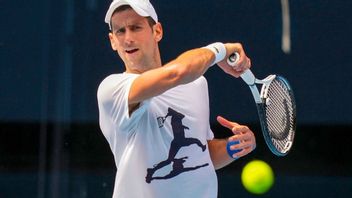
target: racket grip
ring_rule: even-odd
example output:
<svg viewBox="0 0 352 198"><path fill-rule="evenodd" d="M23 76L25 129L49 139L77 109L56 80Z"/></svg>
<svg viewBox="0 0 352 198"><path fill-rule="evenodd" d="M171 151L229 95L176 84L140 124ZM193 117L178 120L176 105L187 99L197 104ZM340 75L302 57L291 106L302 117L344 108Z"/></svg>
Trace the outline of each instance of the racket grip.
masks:
<svg viewBox="0 0 352 198"><path fill-rule="evenodd" d="M241 74L241 78L244 80L247 85L254 85L255 83L255 77L253 73L252 73L250 69L248 69L244 71L245 72ZM240 57L240 55L236 52L229 56L228 60L227 58L227 63L233 67L236 65Z"/></svg>

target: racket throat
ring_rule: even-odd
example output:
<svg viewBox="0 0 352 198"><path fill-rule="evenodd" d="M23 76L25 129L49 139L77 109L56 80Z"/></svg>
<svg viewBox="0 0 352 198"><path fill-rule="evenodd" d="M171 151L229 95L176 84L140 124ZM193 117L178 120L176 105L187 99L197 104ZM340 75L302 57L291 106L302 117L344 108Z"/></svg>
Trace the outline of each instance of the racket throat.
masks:
<svg viewBox="0 0 352 198"><path fill-rule="evenodd" d="M249 87L251 91L253 96L256 103L259 104L263 103L262 98L261 100L260 94L256 86L257 85L250 85Z"/></svg>

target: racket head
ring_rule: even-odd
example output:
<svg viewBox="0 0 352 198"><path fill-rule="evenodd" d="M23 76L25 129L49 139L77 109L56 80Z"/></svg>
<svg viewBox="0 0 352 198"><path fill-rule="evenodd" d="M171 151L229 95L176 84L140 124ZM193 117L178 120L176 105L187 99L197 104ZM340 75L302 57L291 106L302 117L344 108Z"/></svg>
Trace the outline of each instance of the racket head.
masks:
<svg viewBox="0 0 352 198"><path fill-rule="evenodd" d="M257 107L262 129L263 134L265 141L269 148L275 155L279 156L283 156L287 155L291 148L293 144L296 128L296 105L293 91L288 81L282 76L277 75L271 82L267 84L262 86L261 95L262 103L257 104Z"/></svg>

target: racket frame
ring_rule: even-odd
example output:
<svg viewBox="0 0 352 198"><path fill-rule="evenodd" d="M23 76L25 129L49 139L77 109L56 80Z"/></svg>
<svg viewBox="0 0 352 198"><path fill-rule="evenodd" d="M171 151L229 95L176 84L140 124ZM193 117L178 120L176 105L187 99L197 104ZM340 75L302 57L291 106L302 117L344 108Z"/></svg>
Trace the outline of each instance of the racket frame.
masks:
<svg viewBox="0 0 352 198"><path fill-rule="evenodd" d="M262 80L256 79L250 70L248 69L241 76L242 79L246 82L249 87L256 103L257 109L259 116L260 123L262 130L264 138L271 152L278 156L283 156L287 155L290 150L292 146L294 137L288 136L288 138L289 138L285 144L284 148L281 152L276 148L274 144L271 136L270 136L266 120L265 107L265 105L269 105L270 104L270 100L268 97L268 90L270 86L270 84L275 78L279 78L281 82L285 83L287 88L289 88L290 95L291 93L292 95L292 91L288 83L283 77L275 75L270 75L264 79ZM260 95L256 84L257 84L262 84ZM254 84L248 84L247 82L254 82ZM254 78L254 80L252 79L248 79L250 78ZM294 109L297 107L293 107ZM293 96L290 97L293 98ZM294 130L295 132L295 127Z"/></svg>
<svg viewBox="0 0 352 198"><path fill-rule="evenodd" d="M247 85L248 85L250 89L256 104L263 135L266 143L269 148L271 152L278 156L285 156L290 150L292 146L294 137L294 133L290 136L289 134L288 138L289 138L285 144L284 148L281 152L276 148L274 144L271 136L270 136L266 120L265 105L270 105L270 100L268 97L268 92L271 82L276 78L283 82L288 89L290 95L293 100L293 105L295 105L293 94L290 86L286 79L280 76L274 75L270 75L265 78L261 80L256 78L249 68L240 76ZM238 53L236 52L227 59L227 63L232 66L235 66L240 57ZM295 131L296 122L295 117L296 112L296 108L297 107L293 106L294 114L294 119L293 124L294 126L293 131ZM259 94L256 84L262 84L261 90ZM291 131L288 132L291 134Z"/></svg>

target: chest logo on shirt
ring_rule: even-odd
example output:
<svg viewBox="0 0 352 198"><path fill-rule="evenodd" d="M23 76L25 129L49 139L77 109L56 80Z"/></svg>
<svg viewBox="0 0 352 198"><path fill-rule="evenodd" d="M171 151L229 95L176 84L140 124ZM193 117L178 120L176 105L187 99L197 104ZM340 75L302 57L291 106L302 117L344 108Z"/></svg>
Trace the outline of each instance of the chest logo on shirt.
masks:
<svg viewBox="0 0 352 198"><path fill-rule="evenodd" d="M168 112L165 116L157 118L160 129L164 124L168 117L171 117L171 125L174 137L175 138L171 141L170 148L167 159L156 164L155 164L153 168L147 168L146 182L150 184L152 180L164 180L172 178L182 173L195 170L210 165L207 163L190 167L184 167L184 163L188 160L188 156L183 157L179 158L176 158L177 153L182 147L186 147L194 144L201 148L201 152L204 152L206 149L206 145L203 145L199 139L193 138L185 137L185 130L189 130L189 128L183 125L182 120L185 116L182 114L176 111L171 108L168 108ZM172 170L168 174L161 176L154 176L154 174L157 170L161 169L171 164L172 164Z"/></svg>

